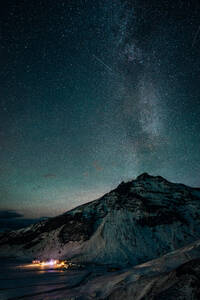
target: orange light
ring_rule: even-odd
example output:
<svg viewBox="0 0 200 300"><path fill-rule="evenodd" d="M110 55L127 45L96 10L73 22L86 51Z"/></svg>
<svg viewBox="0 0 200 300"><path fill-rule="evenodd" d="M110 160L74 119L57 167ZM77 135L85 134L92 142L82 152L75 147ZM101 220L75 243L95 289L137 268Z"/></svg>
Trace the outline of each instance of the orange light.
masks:
<svg viewBox="0 0 200 300"><path fill-rule="evenodd" d="M68 267L68 265L66 261L63 261L55 260L52 259L48 261L44 261L34 260L32 262L32 266L39 266L41 267L50 266L55 268Z"/></svg>

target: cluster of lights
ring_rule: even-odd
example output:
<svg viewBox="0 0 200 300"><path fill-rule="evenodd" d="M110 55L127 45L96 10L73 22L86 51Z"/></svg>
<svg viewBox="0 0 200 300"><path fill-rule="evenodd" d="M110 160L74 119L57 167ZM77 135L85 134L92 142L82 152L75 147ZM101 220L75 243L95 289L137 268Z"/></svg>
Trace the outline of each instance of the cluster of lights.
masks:
<svg viewBox="0 0 200 300"><path fill-rule="evenodd" d="M63 261L55 260L52 259L48 261L44 261L36 260L32 261L32 265L37 266L45 267L46 266L50 266L58 268L63 267L67 267L68 265L66 261Z"/></svg>

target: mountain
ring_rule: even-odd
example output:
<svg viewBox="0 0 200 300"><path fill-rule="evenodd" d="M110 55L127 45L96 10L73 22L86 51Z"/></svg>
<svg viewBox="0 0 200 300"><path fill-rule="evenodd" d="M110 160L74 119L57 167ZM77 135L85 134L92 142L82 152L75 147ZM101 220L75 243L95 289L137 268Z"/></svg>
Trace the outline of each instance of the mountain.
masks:
<svg viewBox="0 0 200 300"><path fill-rule="evenodd" d="M90 299L113 300L187 300L191 299L194 300L200 300L200 240L195 242L177 250L155 259L139 265L123 269L119 271L103 273L99 276L91 274L92 277L84 282L80 286L63 291L61 290L48 294L48 299L56 299L60 300L65 298L70 299L81 299L88 300Z"/></svg>
<svg viewBox="0 0 200 300"><path fill-rule="evenodd" d="M200 239L200 189L186 186L182 184L172 183L159 176L154 176L144 173L133 180L125 183L123 182L115 189L96 200L80 206L54 218L42 221L26 228L0 235L0 256L16 256L25 258L38 258L42 259L53 258L63 258L78 262L87 262L103 264L128 265L136 265L154 259L174 250Z"/></svg>

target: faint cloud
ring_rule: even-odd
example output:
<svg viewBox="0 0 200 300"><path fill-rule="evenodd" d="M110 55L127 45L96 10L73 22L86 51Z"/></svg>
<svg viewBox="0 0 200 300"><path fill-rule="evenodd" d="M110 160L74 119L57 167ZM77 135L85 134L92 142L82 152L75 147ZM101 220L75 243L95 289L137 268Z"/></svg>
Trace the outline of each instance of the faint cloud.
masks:
<svg viewBox="0 0 200 300"><path fill-rule="evenodd" d="M0 232L15 230L29 226L42 220L44 220L47 218L45 217L32 219L26 218L24 218L24 215L14 210L0 210Z"/></svg>
<svg viewBox="0 0 200 300"><path fill-rule="evenodd" d="M56 176L56 174L50 173L46 174L42 176L47 179L48 178L55 178Z"/></svg>
<svg viewBox="0 0 200 300"><path fill-rule="evenodd" d="M15 211L11 210L4 210L0 211L0 219L10 219L23 217L23 215Z"/></svg>
<svg viewBox="0 0 200 300"><path fill-rule="evenodd" d="M42 188L42 185L36 185L38 186L34 186L32 190L35 191L36 191Z"/></svg>
<svg viewBox="0 0 200 300"><path fill-rule="evenodd" d="M90 173L87 172L83 173L84 178L85 177L88 177L90 175L88 174Z"/></svg>
<svg viewBox="0 0 200 300"><path fill-rule="evenodd" d="M103 170L103 169L97 161L94 161L93 164L94 168L99 172Z"/></svg>

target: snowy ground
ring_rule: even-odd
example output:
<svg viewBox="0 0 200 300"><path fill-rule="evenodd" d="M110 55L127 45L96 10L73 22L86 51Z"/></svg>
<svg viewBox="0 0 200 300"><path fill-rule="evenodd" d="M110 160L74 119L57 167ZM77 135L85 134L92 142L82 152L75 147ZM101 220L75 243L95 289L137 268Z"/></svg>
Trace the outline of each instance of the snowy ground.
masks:
<svg viewBox="0 0 200 300"><path fill-rule="evenodd" d="M89 275L90 271L88 270L70 270L64 271L62 270L48 269L49 268L41 269L41 267L26 268L27 263L11 259L7 261L0 260L1 265L0 280L0 300L13 299L21 299L23 296L23 299L48 299L48 294L55 290L63 291L81 284L85 278Z"/></svg>
<svg viewBox="0 0 200 300"><path fill-rule="evenodd" d="M174 299L191 299L195 300L199 298L200 252L200 240L188 246L170 253L159 258L143 264L121 270L117 270L111 269L106 266L87 266L86 268L77 270L62 270L34 268L27 268L26 263L10 259L1 261L0 286L0 300L28 299L37 300L64 300L115 299L119 300L128 299L138 300L143 299L165 299L169 300ZM180 292L182 294L179 298Z"/></svg>

